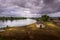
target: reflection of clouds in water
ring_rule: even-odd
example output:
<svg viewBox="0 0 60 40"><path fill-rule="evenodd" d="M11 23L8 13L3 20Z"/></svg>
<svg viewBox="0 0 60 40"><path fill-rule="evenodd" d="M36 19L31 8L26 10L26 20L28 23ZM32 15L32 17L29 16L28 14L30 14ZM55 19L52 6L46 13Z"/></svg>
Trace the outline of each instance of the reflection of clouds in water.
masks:
<svg viewBox="0 0 60 40"><path fill-rule="evenodd" d="M7 26L7 25L12 27L13 26L23 26L35 23L37 21L30 19L27 19L23 20L16 20L12 21L8 20L9 21L0 22L0 26L4 27Z"/></svg>
<svg viewBox="0 0 60 40"><path fill-rule="evenodd" d="M3 23L7 26L12 26L17 24L17 23L14 19L14 21L7 20L9 21Z"/></svg>
<svg viewBox="0 0 60 40"><path fill-rule="evenodd" d="M5 26L4 22L0 20L0 28Z"/></svg>

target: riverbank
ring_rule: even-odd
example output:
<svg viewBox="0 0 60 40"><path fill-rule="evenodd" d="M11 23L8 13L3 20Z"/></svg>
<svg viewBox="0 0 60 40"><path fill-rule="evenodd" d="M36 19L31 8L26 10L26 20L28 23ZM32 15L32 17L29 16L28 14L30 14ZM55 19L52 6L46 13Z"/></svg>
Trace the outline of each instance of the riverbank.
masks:
<svg viewBox="0 0 60 40"><path fill-rule="evenodd" d="M14 27L6 28L4 32L0 32L0 38L1 38L5 40L60 40L60 27L55 25L55 24L48 22L44 22L46 26L45 28L38 28L35 30L30 29L32 28L20 27ZM28 27L29 27L29 26L28 25ZM32 25L32 27L33 27L33 26Z"/></svg>

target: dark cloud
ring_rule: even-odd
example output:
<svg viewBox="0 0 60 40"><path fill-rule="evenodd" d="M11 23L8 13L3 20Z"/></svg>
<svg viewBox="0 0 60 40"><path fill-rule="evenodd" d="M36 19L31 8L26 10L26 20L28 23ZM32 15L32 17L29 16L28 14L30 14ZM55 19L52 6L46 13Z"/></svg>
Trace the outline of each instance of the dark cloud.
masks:
<svg viewBox="0 0 60 40"><path fill-rule="evenodd" d="M47 4L51 4L55 1L53 0L44 0L44 3Z"/></svg>
<svg viewBox="0 0 60 40"><path fill-rule="evenodd" d="M53 16L54 12L56 15L58 11L59 13L60 11L60 0L0 0L0 15L3 15L8 16L6 15L13 16L25 16L25 14L29 13L27 14L30 14L26 16L32 16L34 17L35 16L36 18L37 14L39 15L40 13L40 15L43 14L48 13L46 14L51 14L51 12ZM33 14L34 14L35 15L33 15ZM57 15L57 16L58 16L59 15Z"/></svg>

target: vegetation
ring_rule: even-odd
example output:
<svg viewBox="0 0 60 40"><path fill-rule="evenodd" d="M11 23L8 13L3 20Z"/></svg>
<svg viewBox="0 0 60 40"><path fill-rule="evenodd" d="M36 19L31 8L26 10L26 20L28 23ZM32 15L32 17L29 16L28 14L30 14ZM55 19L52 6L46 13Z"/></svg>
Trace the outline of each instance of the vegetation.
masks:
<svg viewBox="0 0 60 40"><path fill-rule="evenodd" d="M2 37L0 37L0 40L6 40Z"/></svg>
<svg viewBox="0 0 60 40"><path fill-rule="evenodd" d="M42 21L48 21L49 20L49 16L45 15L41 15L43 16L39 19Z"/></svg>
<svg viewBox="0 0 60 40"><path fill-rule="evenodd" d="M0 17L0 20L15 20L22 19L26 19L26 17Z"/></svg>
<svg viewBox="0 0 60 40"><path fill-rule="evenodd" d="M56 25L55 25L52 23L48 22L44 22L46 26L45 28L41 29L42 28L38 28L35 30L30 29L32 28L24 28L27 26L24 27L15 27L7 28L6 27L5 32L1 32L0 35L2 37L6 40L60 40L60 27L57 26L56 28ZM31 25L28 26L29 27ZM52 26L50 26L51 24ZM32 26L33 28L33 25ZM54 26L53 26L53 25L54 25Z"/></svg>
<svg viewBox="0 0 60 40"><path fill-rule="evenodd" d="M43 21L43 22L46 27L44 28L38 28L37 29L36 24L27 25L23 27L10 27L8 26L2 29L6 30L4 32L0 32L0 40L60 40L60 26L58 26L52 22L48 22L49 20L49 16L45 15L41 16L43 17L37 18L33 18L31 19L39 20ZM19 18L21 17L16 18L18 17L0 17L0 20L9 20L22 19L27 19L23 17Z"/></svg>

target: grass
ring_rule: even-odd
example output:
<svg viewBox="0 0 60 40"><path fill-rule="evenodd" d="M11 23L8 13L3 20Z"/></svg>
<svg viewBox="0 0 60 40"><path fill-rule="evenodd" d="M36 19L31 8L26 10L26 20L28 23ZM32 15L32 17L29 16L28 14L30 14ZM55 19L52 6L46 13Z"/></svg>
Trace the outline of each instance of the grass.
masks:
<svg viewBox="0 0 60 40"><path fill-rule="evenodd" d="M4 38L0 37L0 40L6 40Z"/></svg>
<svg viewBox="0 0 60 40"><path fill-rule="evenodd" d="M54 25L54 24L50 22L46 22L46 25L53 27L56 27L56 25Z"/></svg>
<svg viewBox="0 0 60 40"><path fill-rule="evenodd" d="M6 27L5 32L1 32L0 35L3 39L8 40L60 40L60 27L55 25L56 24L54 24L50 22L44 22L44 23L46 27L42 29L43 28L36 28L35 25L35 24L28 25L24 27L15 27L7 28ZM34 29L35 26L36 29L35 30L31 30ZM1 40L2 40L2 39L1 38Z"/></svg>

